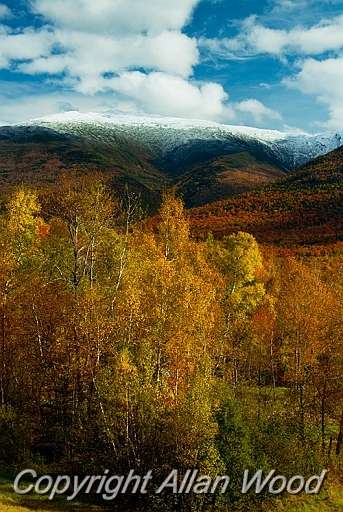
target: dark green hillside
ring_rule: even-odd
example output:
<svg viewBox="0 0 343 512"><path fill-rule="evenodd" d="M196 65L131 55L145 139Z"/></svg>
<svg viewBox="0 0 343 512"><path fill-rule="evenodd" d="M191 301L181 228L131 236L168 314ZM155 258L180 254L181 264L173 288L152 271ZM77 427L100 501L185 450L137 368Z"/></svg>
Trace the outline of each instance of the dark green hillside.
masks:
<svg viewBox="0 0 343 512"><path fill-rule="evenodd" d="M239 230L247 231L253 234L262 243L276 243L282 246L288 246L322 244L334 243L343 239L343 148L339 148L326 155L319 157L300 167L285 177L256 190L245 193L240 196L191 210L191 220L194 232L199 236L205 236L210 229L218 238Z"/></svg>

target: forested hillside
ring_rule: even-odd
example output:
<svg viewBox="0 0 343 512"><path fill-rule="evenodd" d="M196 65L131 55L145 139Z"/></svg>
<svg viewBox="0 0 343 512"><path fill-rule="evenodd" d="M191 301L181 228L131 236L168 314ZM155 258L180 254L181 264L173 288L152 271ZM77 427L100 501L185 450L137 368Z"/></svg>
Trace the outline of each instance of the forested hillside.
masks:
<svg viewBox="0 0 343 512"><path fill-rule="evenodd" d="M191 223L193 232L200 237L211 231L217 239L239 230L243 230L253 234L259 242L278 245L280 247L295 247L301 245L315 246L323 244L332 244L343 240L343 149L339 148L325 155L317 158L293 171L285 177L275 182L233 198L191 210Z"/></svg>
<svg viewBox="0 0 343 512"><path fill-rule="evenodd" d="M152 211L156 211L156 205L160 203L162 189L171 185L172 180L152 163L153 157L152 153L138 144L131 144L119 137L112 141L111 145L86 139L82 137L61 134L45 128L32 128L28 127L18 128L7 127L0 129L0 183L2 190L8 190L21 184L31 185L41 189L56 182L66 172L77 172L82 173L96 172L102 175L102 179L108 183L112 189L122 192L126 183L133 190L140 194L143 202L150 207Z"/></svg>
<svg viewBox="0 0 343 512"><path fill-rule="evenodd" d="M274 165L247 152L243 152L225 156L220 156L188 167L178 176L174 177L175 188L188 208L205 205L209 203L228 198L249 190L258 188L267 183L272 182L284 176L284 172Z"/></svg>
<svg viewBox="0 0 343 512"><path fill-rule="evenodd" d="M230 475L231 481L226 493L174 493L120 494L110 504L113 510L206 511L261 511L266 503L273 509L274 499L288 500L285 494L241 492L243 470L268 472L274 468L278 475L310 477L329 467L339 476L341 463L343 385L342 366L343 287L342 254L329 261L315 259L309 264L293 258L264 258L253 235L239 231L217 241L211 236L200 242L192 238L181 200L165 193L156 226L151 229L142 221L138 197L129 191L116 198L95 175L65 176L40 199L36 190L20 187L6 197L1 217L0 318L0 458L7 466L36 467L74 474L102 474L106 468L116 475L127 474L130 469L141 475L153 471L152 492L173 468L183 474L190 468L205 476Z"/></svg>

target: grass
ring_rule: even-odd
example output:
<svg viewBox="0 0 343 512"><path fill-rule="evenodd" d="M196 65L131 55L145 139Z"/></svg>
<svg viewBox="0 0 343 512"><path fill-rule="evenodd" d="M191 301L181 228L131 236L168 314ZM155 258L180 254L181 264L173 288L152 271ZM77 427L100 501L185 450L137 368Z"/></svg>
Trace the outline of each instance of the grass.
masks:
<svg viewBox="0 0 343 512"><path fill-rule="evenodd" d="M289 498L281 503L276 507L272 507L265 512L342 512L343 508L343 491L342 487L331 486L325 489L315 496L300 495L302 496Z"/></svg>
<svg viewBox="0 0 343 512"><path fill-rule="evenodd" d="M13 489L13 483L15 476L7 474L0 474L0 512L30 512L34 511L47 512L102 512L106 509L97 505L84 503L79 501L67 501L65 496L56 496L53 501L49 501L47 496L34 494L20 495L16 494Z"/></svg>
<svg viewBox="0 0 343 512"><path fill-rule="evenodd" d="M337 465L329 468L328 477L324 482L323 486L319 493L310 495L303 493L296 495L283 494L270 501L266 502L263 508L263 512L343 512L343 491L342 478L338 477L341 472L339 467Z"/></svg>

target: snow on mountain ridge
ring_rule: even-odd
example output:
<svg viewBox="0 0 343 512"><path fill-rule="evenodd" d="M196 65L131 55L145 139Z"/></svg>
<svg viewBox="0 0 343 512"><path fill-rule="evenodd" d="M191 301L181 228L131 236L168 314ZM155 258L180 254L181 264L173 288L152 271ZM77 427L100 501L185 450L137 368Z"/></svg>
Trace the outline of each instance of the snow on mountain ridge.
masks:
<svg viewBox="0 0 343 512"><path fill-rule="evenodd" d="M167 159L179 155L183 152L208 151L214 153L217 147L219 152L249 151L249 148L258 149L271 158L275 157L285 168L289 170L316 157L332 151L343 144L343 134L334 133L313 135L301 135L281 132L276 130L270 130L241 126L232 126L205 120L194 120L111 110L104 112L97 112L81 113L74 111L51 115L29 121L25 126L37 126L49 128L62 133L79 135L96 141L117 145L118 137L146 147L157 156Z"/></svg>
<svg viewBox="0 0 343 512"><path fill-rule="evenodd" d="M44 116L45 117L30 120L26 125L36 124L40 125L68 123L83 123L124 125L141 127L162 128L178 130L203 129L207 129L215 131L223 131L228 133L245 135L260 139L273 140L278 140L287 137L286 133L275 130L262 129L250 127L221 124L216 122L204 120L179 118L175 117L166 117L158 115L126 112L113 111L80 113L77 111L71 111L63 113Z"/></svg>

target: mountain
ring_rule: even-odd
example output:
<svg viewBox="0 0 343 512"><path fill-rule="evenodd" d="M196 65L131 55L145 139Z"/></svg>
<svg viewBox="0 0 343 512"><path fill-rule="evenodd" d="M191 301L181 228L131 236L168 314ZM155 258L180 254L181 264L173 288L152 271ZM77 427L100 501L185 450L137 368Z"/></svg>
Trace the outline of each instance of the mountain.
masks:
<svg viewBox="0 0 343 512"><path fill-rule="evenodd" d="M120 193L125 184L129 184L131 189L141 193L146 203L154 204L158 203L161 189L171 185L171 180L150 163L152 156L148 151L136 144L130 144L118 138L117 145L101 143L76 135L60 133L45 127L33 126L12 126L10 127L0 127L0 186L3 191L21 183L38 187L49 185L57 180L59 176L71 170L81 173L94 172L99 173L115 189Z"/></svg>
<svg viewBox="0 0 343 512"><path fill-rule="evenodd" d="M0 128L0 184L4 187L24 182L37 185L49 183L55 180L59 174L73 168L80 172L95 171L104 174L114 188L120 190L126 182L135 190L141 192L144 202L156 205L162 189L174 185L183 197L188 207L204 205L258 187L281 177L295 167L319 155L324 154L342 145L343 134L336 133L312 136L287 134L277 131L225 125L207 121L170 118L159 116L108 111L109 112L81 114L77 112L69 112L36 119L24 124Z"/></svg>
<svg viewBox="0 0 343 512"><path fill-rule="evenodd" d="M31 121L26 125L45 127L61 133L81 136L93 141L117 145L119 140L137 144L152 153L161 163L163 170L173 175L191 163L203 161L218 155L232 154L247 151L268 161L288 171L306 162L310 159L329 152L343 144L343 133L322 134L313 136L288 134L274 130L266 130L241 126L233 126L200 120L192 120L117 111L84 114L74 111L48 116Z"/></svg>
<svg viewBox="0 0 343 512"><path fill-rule="evenodd" d="M343 146L333 151L304 164L281 179L255 190L247 192L239 196L190 210L190 219L193 233L199 237L205 237L210 230L217 239L238 231L246 231L253 234L259 242L266 244L276 244L282 247L288 247L332 244L343 240Z"/></svg>
<svg viewBox="0 0 343 512"><path fill-rule="evenodd" d="M177 181L176 189L178 193L183 199L188 208L203 205L239 194L248 190L257 188L271 181L273 181L285 175L279 168L265 160L259 158L246 151L217 157L187 167Z"/></svg>

